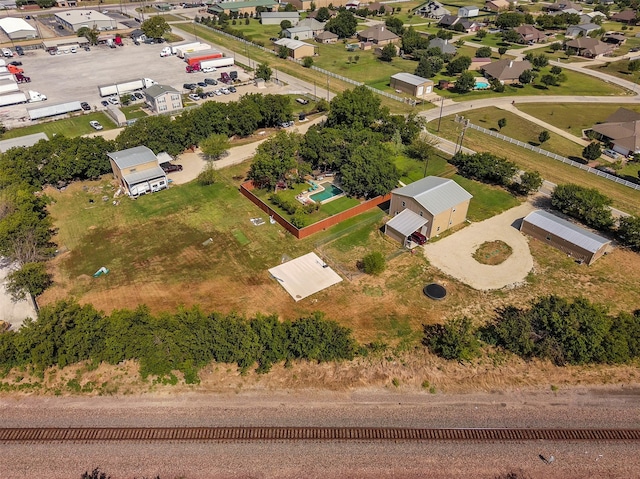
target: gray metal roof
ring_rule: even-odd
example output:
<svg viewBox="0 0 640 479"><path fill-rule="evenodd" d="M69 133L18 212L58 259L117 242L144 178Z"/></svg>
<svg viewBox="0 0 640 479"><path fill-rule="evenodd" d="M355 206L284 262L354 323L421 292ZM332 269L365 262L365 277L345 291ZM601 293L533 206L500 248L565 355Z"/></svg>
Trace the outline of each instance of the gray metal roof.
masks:
<svg viewBox="0 0 640 479"><path fill-rule="evenodd" d="M129 168L152 161L157 161L156 155L147 146L137 146L129 149L108 153L107 154L116 164L120 169Z"/></svg>
<svg viewBox="0 0 640 479"><path fill-rule="evenodd" d="M413 198L428 211L434 216L442 212L458 205L472 198L472 195L465 190L451 179L442 178L434 176L429 176L400 188L393 190L392 194Z"/></svg>
<svg viewBox="0 0 640 479"><path fill-rule="evenodd" d="M299 12L295 11L297 12L263 12L260 14L261 18L265 19L272 18L281 18L285 19L294 18L299 18Z"/></svg>
<svg viewBox="0 0 640 479"><path fill-rule="evenodd" d="M155 84L145 89L144 93L148 96L154 98L161 96L168 92L175 93L180 93L176 89L170 86L165 85Z"/></svg>
<svg viewBox="0 0 640 479"><path fill-rule="evenodd" d="M403 82L411 85L416 86L422 85L426 83L430 83L433 84L433 81L410 73L401 72L395 74L391 76L391 78L399 80Z"/></svg>
<svg viewBox="0 0 640 479"><path fill-rule="evenodd" d="M71 102L28 109L28 113L31 120L69 113L69 112L78 111L82 109L79 101L73 101Z"/></svg>
<svg viewBox="0 0 640 479"><path fill-rule="evenodd" d="M428 220L412 211L408 209L404 209L385 224L407 237L418 230L428 222Z"/></svg>
<svg viewBox="0 0 640 479"><path fill-rule="evenodd" d="M45 133L42 132L33 134L4 140L0 141L0 152L4 153L8 150L15 147L29 147L35 145L38 141L43 140L48 140L48 137Z"/></svg>
<svg viewBox="0 0 640 479"><path fill-rule="evenodd" d="M165 172L163 171L161 167L157 166L152 168L151 168L140 171L123 176L124 179L130 187L148 181L155 179L161 178L166 176Z"/></svg>
<svg viewBox="0 0 640 479"><path fill-rule="evenodd" d="M593 253L597 252L602 246L612 242L609 240L546 211L540 210L536 210L527 215L523 220L523 226L525 222L538 227L556 236Z"/></svg>

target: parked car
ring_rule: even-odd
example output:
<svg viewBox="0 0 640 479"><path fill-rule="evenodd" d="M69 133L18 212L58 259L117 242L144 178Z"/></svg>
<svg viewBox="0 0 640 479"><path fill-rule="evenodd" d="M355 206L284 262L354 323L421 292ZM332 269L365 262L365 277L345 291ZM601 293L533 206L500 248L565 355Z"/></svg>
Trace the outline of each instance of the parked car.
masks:
<svg viewBox="0 0 640 479"><path fill-rule="evenodd" d="M285 128L286 128L290 127L294 125L294 123L295 122L291 121L280 122L280 127Z"/></svg>
<svg viewBox="0 0 640 479"><path fill-rule="evenodd" d="M13 61L8 64L12 65L17 66L21 66L24 64L20 61Z"/></svg>
<svg viewBox="0 0 640 479"><path fill-rule="evenodd" d="M16 46L15 48L16 52L19 56L23 56L24 54L24 50L22 46Z"/></svg>
<svg viewBox="0 0 640 479"><path fill-rule="evenodd" d="M83 47L85 51L89 51L91 50L90 47L91 46L86 45Z"/></svg>
<svg viewBox="0 0 640 479"><path fill-rule="evenodd" d="M310 102L306 99L302 98L298 97L300 98L296 98L296 102L297 102L303 105L306 105Z"/></svg>
<svg viewBox="0 0 640 479"><path fill-rule="evenodd" d="M144 99L144 97L140 92L136 92L132 95L134 95L136 99L140 100Z"/></svg>
<svg viewBox="0 0 640 479"><path fill-rule="evenodd" d="M81 108L85 111L90 111L91 109L90 105L86 102L81 102Z"/></svg>
<svg viewBox="0 0 640 479"><path fill-rule="evenodd" d="M205 67L201 69L201 72L206 73L211 73L216 71L216 68L214 67Z"/></svg>
<svg viewBox="0 0 640 479"><path fill-rule="evenodd" d="M230 94L230 90L228 88L224 87L220 89L221 93L225 95L226 95Z"/></svg>
<svg viewBox="0 0 640 479"><path fill-rule="evenodd" d="M217 85L218 83L218 81L214 79L210 78L205 78L204 81L207 85Z"/></svg>
<svg viewBox="0 0 640 479"><path fill-rule="evenodd" d="M192 83L185 83L184 85L183 83L183 88L188 90L192 90L196 88L197 86L196 84Z"/></svg>
<svg viewBox="0 0 640 479"><path fill-rule="evenodd" d="M103 128L103 126L97 121L93 120L89 122L90 126L96 130L102 130Z"/></svg>
<svg viewBox="0 0 640 479"><path fill-rule="evenodd" d="M165 173L169 173L183 170L183 166L179 164L174 164L167 162L165 162L160 164L160 166L163 170Z"/></svg>
<svg viewBox="0 0 640 479"><path fill-rule="evenodd" d="M419 245L423 245L427 242L427 238L422 234L418 232L411 233L410 240Z"/></svg>
<svg viewBox="0 0 640 479"><path fill-rule="evenodd" d="M219 89L217 89L212 92L217 96L221 96L222 94L221 90Z"/></svg>
<svg viewBox="0 0 640 479"><path fill-rule="evenodd" d="M234 87L232 86L228 88L229 92L234 93L238 92L236 91L238 90Z"/></svg>
<svg viewBox="0 0 640 479"><path fill-rule="evenodd" d="M197 101L201 99L199 95L192 93L188 95L189 98L194 101Z"/></svg>
<svg viewBox="0 0 640 479"><path fill-rule="evenodd" d="M10 49L6 48L2 48L2 53L4 57L13 57L13 53Z"/></svg>
<svg viewBox="0 0 640 479"><path fill-rule="evenodd" d="M603 152L603 154L611 158L616 159L618 158L618 153L615 151L611 149L605 149Z"/></svg>
<svg viewBox="0 0 640 479"><path fill-rule="evenodd" d="M77 49L74 47L73 46L70 50L71 53L77 53Z"/></svg>
<svg viewBox="0 0 640 479"><path fill-rule="evenodd" d="M199 82L196 84L200 87L204 88L208 86L208 84L206 82L202 81L203 82Z"/></svg>
<svg viewBox="0 0 640 479"><path fill-rule="evenodd" d="M116 97L110 97L108 101L112 104L114 105L118 105L119 103L119 99Z"/></svg>

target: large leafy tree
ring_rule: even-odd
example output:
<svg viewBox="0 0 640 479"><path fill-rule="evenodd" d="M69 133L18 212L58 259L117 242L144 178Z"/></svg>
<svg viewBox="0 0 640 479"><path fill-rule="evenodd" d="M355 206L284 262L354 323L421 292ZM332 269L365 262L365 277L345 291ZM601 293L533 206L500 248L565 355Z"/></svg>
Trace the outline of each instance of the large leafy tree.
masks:
<svg viewBox="0 0 640 479"><path fill-rule="evenodd" d="M444 65L444 60L438 56L430 56L426 57L421 58L415 71L415 75L425 78L431 78L437 75L442 69Z"/></svg>
<svg viewBox="0 0 640 479"><path fill-rule="evenodd" d="M403 21L399 17L392 16L386 19L385 24L388 29L394 33L399 36L403 35L405 30Z"/></svg>
<svg viewBox="0 0 640 479"><path fill-rule="evenodd" d="M43 293L52 283L52 277L46 270L46 265L41 262L24 263L21 268L9 274L7 280L7 290L15 301L23 299L29 294L33 299Z"/></svg>
<svg viewBox="0 0 640 479"><path fill-rule="evenodd" d="M466 56L460 56L449 62L446 70L448 75L451 76L461 73L467 70L470 66L472 61L470 57Z"/></svg>
<svg viewBox="0 0 640 479"><path fill-rule="evenodd" d="M162 38L165 34L170 32L171 28L163 16L157 15L149 18L142 23L140 28L148 38Z"/></svg>
<svg viewBox="0 0 640 479"><path fill-rule="evenodd" d="M359 86L352 90L347 90L338 95L331 101L329 114L327 120L327 126L345 126L355 128L368 128L377 120L381 119L385 114L385 110L381 109L381 100L368 89L364 86Z"/></svg>
<svg viewBox="0 0 640 479"><path fill-rule="evenodd" d="M456 91L460 93L466 93L472 90L475 86L475 77L470 71L462 72L456 81L455 86Z"/></svg>
<svg viewBox="0 0 640 479"><path fill-rule="evenodd" d="M179 127L181 126L173 122L170 117L163 115L158 116L142 118L123 130L116 139L119 149L126 149L141 145L145 145L155 153L166 152L174 157L182 152L187 145L187 136L186 131Z"/></svg>
<svg viewBox="0 0 640 479"><path fill-rule="evenodd" d="M295 133L290 134L285 131L280 131L274 136L262 143L258 148L251 165L248 176L253 181L256 186L267 189L274 188L277 182L285 179L287 174L293 174L293 170L298 166L297 155L301 139L299 135Z"/></svg>
<svg viewBox="0 0 640 479"><path fill-rule="evenodd" d="M272 75L272 70L267 63L260 63L257 68L255 74L256 78L260 78L266 80L264 81L269 81Z"/></svg>
<svg viewBox="0 0 640 479"><path fill-rule="evenodd" d="M208 159L215 160L219 159L229 148L230 144L229 139L226 135L222 134L214 134L201 141L199 146Z"/></svg>
<svg viewBox="0 0 640 479"><path fill-rule="evenodd" d="M326 7L322 7L318 9L316 16L316 20L320 22L326 22L330 19L331 15L329 9Z"/></svg>
<svg viewBox="0 0 640 479"><path fill-rule="evenodd" d="M357 20L351 11L344 10L339 12L337 16L328 21L325 26L325 30L336 34L340 38L347 38L351 37L355 34L357 26Z"/></svg>
<svg viewBox="0 0 640 479"><path fill-rule="evenodd" d="M636 216L628 216L620 218L619 225L617 231L617 235L620 242L624 245L636 251L640 251L640 217Z"/></svg>
<svg viewBox="0 0 640 479"><path fill-rule="evenodd" d="M391 160L391 153L386 145L380 144L358 146L340 169L342 185L349 196L369 198L386 194L397 186L400 175L395 165Z"/></svg>
<svg viewBox="0 0 640 479"><path fill-rule="evenodd" d="M551 197L551 206L556 209L583 222L588 226L601 230L608 230L613 226L614 222L609 206L611 205L612 200L594 188L587 188L573 184L557 185Z"/></svg>

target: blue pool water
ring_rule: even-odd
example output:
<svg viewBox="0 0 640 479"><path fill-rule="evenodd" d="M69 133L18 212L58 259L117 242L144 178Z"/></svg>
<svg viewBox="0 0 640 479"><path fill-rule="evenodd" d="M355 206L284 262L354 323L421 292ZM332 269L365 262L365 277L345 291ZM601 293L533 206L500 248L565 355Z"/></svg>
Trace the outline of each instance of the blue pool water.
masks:
<svg viewBox="0 0 640 479"><path fill-rule="evenodd" d="M479 89L485 89L489 88L489 84L485 82L476 82L476 88Z"/></svg>
<svg viewBox="0 0 640 479"><path fill-rule="evenodd" d="M343 190L330 183L327 183L322 185L325 189L318 193L311 195L310 197L313 201L317 202L321 202L335 196L342 194Z"/></svg>

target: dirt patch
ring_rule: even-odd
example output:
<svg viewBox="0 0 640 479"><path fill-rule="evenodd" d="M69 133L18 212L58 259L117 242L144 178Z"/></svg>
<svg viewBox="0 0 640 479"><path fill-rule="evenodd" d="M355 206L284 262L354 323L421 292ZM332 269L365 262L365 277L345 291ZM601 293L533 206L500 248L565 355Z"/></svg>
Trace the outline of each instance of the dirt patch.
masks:
<svg viewBox="0 0 640 479"><path fill-rule="evenodd" d="M493 241L482 243L474 253L472 257L481 264L490 265L497 265L502 263L511 256L513 249L507 244L499 240Z"/></svg>

